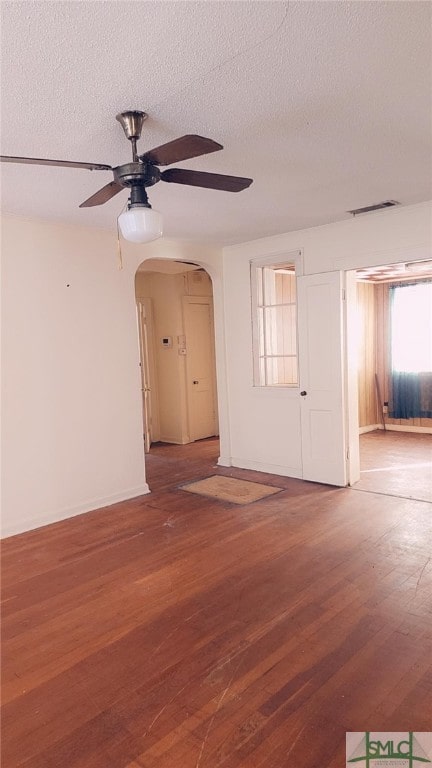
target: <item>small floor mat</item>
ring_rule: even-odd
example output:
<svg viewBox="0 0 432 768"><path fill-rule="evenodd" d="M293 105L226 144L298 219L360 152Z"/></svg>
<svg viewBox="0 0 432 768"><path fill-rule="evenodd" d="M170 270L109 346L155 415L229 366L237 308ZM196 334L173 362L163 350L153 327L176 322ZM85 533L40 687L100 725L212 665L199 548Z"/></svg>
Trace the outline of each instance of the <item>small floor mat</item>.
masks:
<svg viewBox="0 0 432 768"><path fill-rule="evenodd" d="M225 476L215 475L192 483L181 486L181 489L189 492L222 500L238 504L245 504L253 502L276 493L284 489L278 487L247 481Z"/></svg>

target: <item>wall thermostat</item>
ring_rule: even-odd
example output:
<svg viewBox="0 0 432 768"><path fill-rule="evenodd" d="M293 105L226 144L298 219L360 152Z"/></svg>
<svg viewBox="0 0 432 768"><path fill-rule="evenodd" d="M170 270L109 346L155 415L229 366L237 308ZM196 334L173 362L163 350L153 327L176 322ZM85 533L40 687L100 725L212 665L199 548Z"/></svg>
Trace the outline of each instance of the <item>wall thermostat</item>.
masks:
<svg viewBox="0 0 432 768"><path fill-rule="evenodd" d="M172 337L166 336L168 337L162 337L161 342L162 340L162 346L168 348L172 347Z"/></svg>

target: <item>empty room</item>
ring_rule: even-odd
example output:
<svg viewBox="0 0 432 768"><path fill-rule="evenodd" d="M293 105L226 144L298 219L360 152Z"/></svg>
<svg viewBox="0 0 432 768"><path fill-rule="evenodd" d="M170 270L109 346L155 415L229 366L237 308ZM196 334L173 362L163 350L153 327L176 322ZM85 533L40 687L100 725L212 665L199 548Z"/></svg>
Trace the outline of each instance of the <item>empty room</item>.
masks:
<svg viewBox="0 0 432 768"><path fill-rule="evenodd" d="M1 763L3 768L316 768L410 766L432 761L432 560L432 5L421 1L113 0L4 0L1 5L1 116L2 416L1 507L2 623Z"/></svg>

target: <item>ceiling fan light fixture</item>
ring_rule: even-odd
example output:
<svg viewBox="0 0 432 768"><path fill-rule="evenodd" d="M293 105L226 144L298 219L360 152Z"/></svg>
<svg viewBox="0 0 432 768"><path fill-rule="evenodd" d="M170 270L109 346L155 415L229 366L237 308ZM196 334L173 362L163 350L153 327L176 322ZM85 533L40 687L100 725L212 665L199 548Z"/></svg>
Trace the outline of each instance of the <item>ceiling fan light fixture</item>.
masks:
<svg viewBox="0 0 432 768"><path fill-rule="evenodd" d="M97 163L80 162L16 156L0 156L0 162L80 168L91 170L111 170L114 178L80 204L79 208L88 208L104 204L126 188L130 188L130 193L128 209L118 217L118 227L125 240L137 243L147 243L162 236L162 215L152 210L147 197L146 189L161 181L170 183L231 192L238 192L250 186L252 179L248 178L176 168L170 168L161 172L159 166L169 165L223 149L222 145L208 138L193 134L185 135L138 155L137 142L141 135L143 123L147 117L147 113L137 110L128 110L116 115L132 148L132 162L116 166Z"/></svg>
<svg viewBox="0 0 432 768"><path fill-rule="evenodd" d="M123 238L128 241L136 243L145 243L150 242L162 236L163 230L162 214L145 205L134 205L119 215L118 222Z"/></svg>

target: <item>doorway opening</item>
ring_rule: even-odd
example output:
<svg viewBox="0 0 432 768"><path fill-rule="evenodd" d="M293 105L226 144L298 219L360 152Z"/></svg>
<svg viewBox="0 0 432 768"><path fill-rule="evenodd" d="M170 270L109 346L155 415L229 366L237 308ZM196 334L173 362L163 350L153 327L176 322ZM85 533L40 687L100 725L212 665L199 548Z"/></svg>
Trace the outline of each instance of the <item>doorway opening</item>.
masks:
<svg viewBox="0 0 432 768"><path fill-rule="evenodd" d="M215 441L219 434L218 420L212 280L209 274L197 264L164 259L148 259L140 266L135 276L135 290L139 333L143 410L143 430L145 453L151 453L154 448L184 445L211 438Z"/></svg>
<svg viewBox="0 0 432 768"><path fill-rule="evenodd" d="M357 490L423 500L432 502L432 418L422 415L426 412L421 409L410 418L396 418L392 386L394 375L391 350L393 345L393 357L397 340L396 333L404 333L394 322L394 305L395 289L432 282L432 261L423 261L413 265L402 263L358 270L355 274L356 283L358 354L358 411L360 467L360 480L352 486ZM432 308L428 320L418 324L418 331L411 343L429 346L432 330ZM432 398L432 371L429 364L424 366L419 376L425 395L430 402Z"/></svg>

